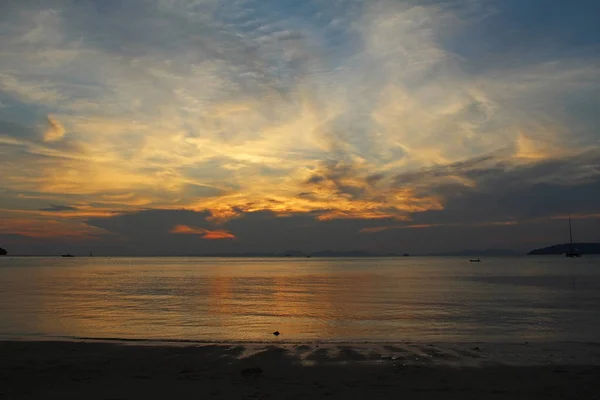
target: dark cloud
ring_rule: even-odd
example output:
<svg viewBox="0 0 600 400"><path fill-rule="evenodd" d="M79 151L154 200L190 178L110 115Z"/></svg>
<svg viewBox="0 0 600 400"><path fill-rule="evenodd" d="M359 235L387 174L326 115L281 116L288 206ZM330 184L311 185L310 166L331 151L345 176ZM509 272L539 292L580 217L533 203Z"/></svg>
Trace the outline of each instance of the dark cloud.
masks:
<svg viewBox="0 0 600 400"><path fill-rule="evenodd" d="M591 150L559 159L518 164L508 162L500 154L475 158L452 164L394 176L392 182L375 174L368 174L352 164L339 162L324 163L314 175L324 178L308 185L329 188L355 196L361 196L360 186L345 185L347 181L367 186L367 182L393 183L397 188L412 188L439 196L443 199L444 209L411 214L409 221L400 221L389 218L372 220L362 219L318 220L319 212L283 215L268 211L248 212L238 209L239 217L215 225L209 212L153 209L88 219L86 224L107 231L109 235L79 243L64 243L64 248L101 254L160 255L195 255L223 252L279 252L291 249L307 251L330 250L365 250L384 253L392 252L428 253L482 248L513 248L521 251L565 241L565 221L551 218L564 215L600 214L600 152ZM236 240L214 241L201 240L197 235L177 235L170 233L177 224L213 231L223 230L235 235ZM19 252L23 249L30 254L45 249L55 249L60 239L7 238L7 242ZM599 220L574 218L575 237L581 241L595 241L600 233ZM73 206L54 204L42 210L58 212L75 210ZM307 191L296 194L301 198L312 198L313 192Z"/></svg>
<svg viewBox="0 0 600 400"><path fill-rule="evenodd" d="M59 205L53 204L49 207L40 209L40 211L57 212L73 211L77 211L79 209L76 207L64 205Z"/></svg>
<svg viewBox="0 0 600 400"><path fill-rule="evenodd" d="M220 189L208 186L189 184L187 187L187 192L189 197L196 198L211 197L220 195L224 193L224 191Z"/></svg>
<svg viewBox="0 0 600 400"><path fill-rule="evenodd" d="M534 164L512 165L500 159L490 158L469 160L465 162L409 174L398 175L395 181L397 185L423 184L422 189L442 197L444 206L444 210L430 211L412 216L417 223L472 223L490 221L522 221L534 218L541 218L559 214L587 214L600 212L600 151L593 150L556 160L542 161ZM450 177L458 177L471 183L466 185L460 181L452 181Z"/></svg>
<svg viewBox="0 0 600 400"><path fill-rule="evenodd" d="M385 178L385 175L383 174L373 174L368 176L365 179L368 184L373 185Z"/></svg>
<svg viewBox="0 0 600 400"><path fill-rule="evenodd" d="M501 152L473 158L450 164L397 174L388 181L383 174L366 174L357 166L339 161L324 162L307 183L312 186L330 190L354 199L377 199L387 190L411 189L417 197L430 196L439 197L444 208L414 214L410 217L418 224L471 224L480 222L521 221L561 214L587 214L600 212L600 208L597 204L600 197L600 150L593 149L559 158L536 161L514 159ZM381 190L374 191L370 188L377 182L382 182Z"/></svg>
<svg viewBox="0 0 600 400"><path fill-rule="evenodd" d="M497 155L490 155L471 159L455 163L399 174L394 177L394 184L398 187L408 187L415 186L428 187L434 192L440 187L447 187L452 178L459 178L473 183L473 185L462 184L467 191L469 186L474 186L478 190L484 190L502 185L505 190L506 186L517 187L543 183L558 185L575 185L594 182L600 179L600 150L595 149L564 157L520 164L509 161L505 158Z"/></svg>
<svg viewBox="0 0 600 400"><path fill-rule="evenodd" d="M491 173L493 174L504 171L503 159L497 156L491 155L487 155L445 165L441 165L430 167L420 170L401 173L394 176L393 181L394 185L398 187L411 187L416 185L423 186L435 186L439 183L444 184L448 182L447 178L456 177L467 178L482 173Z"/></svg>
<svg viewBox="0 0 600 400"><path fill-rule="evenodd" d="M307 181L307 183L313 184L317 184L325 180L325 177L321 176L322 175L314 174L316 175L312 175Z"/></svg>
<svg viewBox="0 0 600 400"><path fill-rule="evenodd" d="M9 143L13 150L25 154L33 154L39 157L61 157L67 154L80 154L83 147L70 137L56 136L56 140L44 142L45 132L52 125L54 130L63 129L59 122L47 116L44 120L39 120L37 125L33 126L27 126L18 124L8 121L0 120L0 137L4 136L13 139L14 143Z"/></svg>
<svg viewBox="0 0 600 400"><path fill-rule="evenodd" d="M360 229L366 225L368 221L348 220L319 221L316 214L310 213L297 215L281 216L269 211L250 212L219 225L211 223L207 218L211 214L186 210L146 210L141 212L123 214L110 217L88 219L87 224L107 230L121 239L111 241L115 247L132 254L202 254L220 252L277 252L293 249L308 251L315 251L325 249L341 250L358 249L374 249L376 238L361 234ZM210 230L224 230L236 236L236 241L204 241L193 235L178 235L170 233L176 225L185 225Z"/></svg>
<svg viewBox="0 0 600 400"><path fill-rule="evenodd" d="M347 195L354 199L362 198L365 193L365 188L368 177L365 177L363 172L353 163L337 160L330 160L321 163L317 171L308 179L306 183L314 186L327 188L335 192L336 194Z"/></svg>
<svg viewBox="0 0 600 400"><path fill-rule="evenodd" d="M392 252L421 254L469 249L504 248L526 251L532 248L563 242L568 236L565 220L548 218L566 213L575 204L578 212L590 211L600 213L600 209L593 200L599 198L598 183L566 187L549 185L534 196L535 190L509 193L495 201L502 189L488 193L462 193L463 197L450 199L445 210L413 214L413 221L355 219L320 221L317 213L311 213L282 216L269 211L250 212L218 225L208 220L210 213L187 210L147 210L88 220L89 225L106 230L109 234L95 239L79 242L59 238L43 239L2 237L12 253L53 254L60 250L108 255L198 255L211 253L278 252L294 249L306 251L330 250L365 250L384 253ZM192 226L210 231L223 230L235 235L236 240L213 241L203 240L196 235L179 235L170 233L176 225ZM600 225L595 218L577 219L573 221L575 238L579 241L595 241L600 234ZM503 221L515 220L515 224L497 224ZM572 194L576 200L569 202Z"/></svg>
<svg viewBox="0 0 600 400"><path fill-rule="evenodd" d="M209 226L206 218L211 214L207 212L196 212L189 210L167 210L153 209L129 213L125 213L107 218L91 218L86 221L88 225L104 229L110 232L118 234L122 236L131 238L147 236L153 236L157 237L168 235L172 228L176 225L187 225L205 228Z"/></svg>
<svg viewBox="0 0 600 400"><path fill-rule="evenodd" d="M339 193L343 194L350 195L350 197L354 199L358 199L362 198L365 192L365 189L359 186L351 185L344 185L342 184L337 186Z"/></svg>

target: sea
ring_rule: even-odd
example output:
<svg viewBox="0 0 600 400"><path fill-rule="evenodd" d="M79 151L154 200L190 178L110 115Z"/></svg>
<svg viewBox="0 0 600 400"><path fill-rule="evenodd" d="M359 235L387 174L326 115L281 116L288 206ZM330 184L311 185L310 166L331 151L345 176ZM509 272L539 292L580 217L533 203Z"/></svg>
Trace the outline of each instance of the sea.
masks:
<svg viewBox="0 0 600 400"><path fill-rule="evenodd" d="M314 342L387 342L410 341L444 342L597 341L600 336L600 256L567 259L559 256L490 257L473 264L465 257L331 258L286 258L118 257L6 257L0 257L0 339L79 340L83 339L218 342Z"/></svg>

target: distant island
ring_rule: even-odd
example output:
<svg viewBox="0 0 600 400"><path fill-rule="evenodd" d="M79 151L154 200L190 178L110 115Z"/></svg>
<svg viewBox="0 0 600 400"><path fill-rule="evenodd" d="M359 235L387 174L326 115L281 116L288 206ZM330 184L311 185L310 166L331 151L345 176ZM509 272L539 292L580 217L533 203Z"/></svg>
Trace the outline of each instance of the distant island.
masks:
<svg viewBox="0 0 600 400"><path fill-rule="evenodd" d="M5 248L0 248L0 256L3 256L8 254L7 250L3 249Z"/></svg>
<svg viewBox="0 0 600 400"><path fill-rule="evenodd" d="M468 249L466 250L450 251L444 252L430 253L426 255L431 256L477 256L481 257L512 256L518 256L523 255L523 253L509 249Z"/></svg>
<svg viewBox="0 0 600 400"><path fill-rule="evenodd" d="M566 243L564 244L559 244L542 248L535 249L529 252L528 255L558 255L563 254L571 250L571 248L577 248L581 254L600 254L600 243Z"/></svg>
<svg viewBox="0 0 600 400"><path fill-rule="evenodd" d="M315 252L305 252L297 250L290 250L280 253L260 253L256 252L234 253L216 253L201 255L207 257L303 257L307 258L314 257L398 257L402 254L391 253L379 254L361 250L341 251L324 250Z"/></svg>

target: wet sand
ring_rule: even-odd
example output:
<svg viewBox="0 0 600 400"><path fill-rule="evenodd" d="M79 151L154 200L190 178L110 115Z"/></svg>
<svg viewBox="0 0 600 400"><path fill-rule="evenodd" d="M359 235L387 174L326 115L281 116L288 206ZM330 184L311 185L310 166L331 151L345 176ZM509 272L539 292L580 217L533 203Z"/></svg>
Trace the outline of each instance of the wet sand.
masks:
<svg viewBox="0 0 600 400"><path fill-rule="evenodd" d="M390 398L413 399L600 399L600 343L515 343L511 344L467 343L460 344L406 343L321 344L317 343L242 343L235 344L116 342L50 342L0 341L0 399L176 399L180 398L267 399L303 399L328 398L367 399Z"/></svg>

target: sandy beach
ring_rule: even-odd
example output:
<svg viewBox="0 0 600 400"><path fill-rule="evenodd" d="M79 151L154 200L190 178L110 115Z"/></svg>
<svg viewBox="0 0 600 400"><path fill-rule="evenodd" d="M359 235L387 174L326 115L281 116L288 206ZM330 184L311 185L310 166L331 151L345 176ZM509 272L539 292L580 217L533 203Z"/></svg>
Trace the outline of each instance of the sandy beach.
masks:
<svg viewBox="0 0 600 400"><path fill-rule="evenodd" d="M479 343L446 344L424 343L246 343L218 343L94 342L0 341L0 397L8 399L108 399L221 398L231 399L370 398L436 399L449 398L472 399L532 399L598 399L600 395L600 343L523 343L501 344Z"/></svg>

